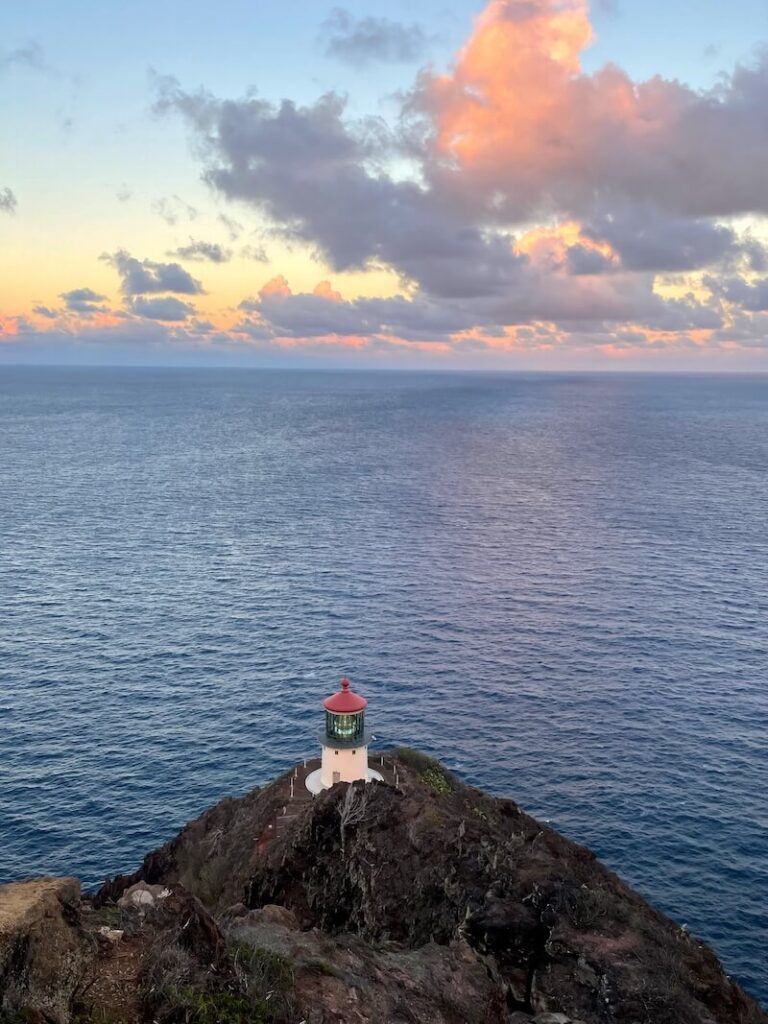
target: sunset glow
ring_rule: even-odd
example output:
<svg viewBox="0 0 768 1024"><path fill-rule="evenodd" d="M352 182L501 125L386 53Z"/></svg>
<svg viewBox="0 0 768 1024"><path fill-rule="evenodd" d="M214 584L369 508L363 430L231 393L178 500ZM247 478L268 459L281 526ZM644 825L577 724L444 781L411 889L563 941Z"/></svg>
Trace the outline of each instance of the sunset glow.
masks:
<svg viewBox="0 0 768 1024"><path fill-rule="evenodd" d="M17 102L3 111L5 136L19 141L0 161L0 352L6 361L218 362L495 368L513 367L764 368L768 325L768 185L768 126L764 112L768 67L756 6L743 1L740 35L728 39L730 61L697 78L695 52L660 59L656 71L639 76L631 69L653 56L653 39L681 27L673 10L635 5L589 7L586 0L498 0L456 3L450 30L440 36L438 7L426 1L412 13L424 22L424 52L395 61L384 42L365 36L367 51L352 55L350 40L328 44L322 16L295 36L289 12L265 23L265 37L236 73L209 54L195 70L184 57L163 57L128 37L125 58L142 84L120 101L107 66L80 67L81 54L31 13L1 14L0 84ZM292 93L274 53L293 45L292 64L307 63ZM219 25L220 40L242 34L250 14L233 0L231 26ZM179 27L178 55L203 46L192 24ZM353 26L364 5L338 24ZM97 76L112 99L98 99ZM604 51L605 33L617 52Z"/></svg>

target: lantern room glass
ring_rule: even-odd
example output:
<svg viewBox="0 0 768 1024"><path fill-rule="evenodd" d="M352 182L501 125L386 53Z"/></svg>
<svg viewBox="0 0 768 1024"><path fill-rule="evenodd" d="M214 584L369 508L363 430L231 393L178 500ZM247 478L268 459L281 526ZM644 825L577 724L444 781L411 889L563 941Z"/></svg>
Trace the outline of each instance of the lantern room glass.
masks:
<svg viewBox="0 0 768 1024"><path fill-rule="evenodd" d="M345 741L356 740L362 738L364 733L364 712L348 714L336 714L326 711L326 732L329 738Z"/></svg>

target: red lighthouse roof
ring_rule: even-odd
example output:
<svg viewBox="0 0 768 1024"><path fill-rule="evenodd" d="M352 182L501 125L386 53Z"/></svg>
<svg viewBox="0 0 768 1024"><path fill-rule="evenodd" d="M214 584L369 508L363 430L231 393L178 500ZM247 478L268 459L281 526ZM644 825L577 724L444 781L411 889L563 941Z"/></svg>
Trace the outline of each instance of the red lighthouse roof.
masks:
<svg viewBox="0 0 768 1024"><path fill-rule="evenodd" d="M338 714L348 714L360 712L367 706L367 700L350 689L350 681L346 677L341 680L340 690L331 696L325 699L323 703L326 710Z"/></svg>

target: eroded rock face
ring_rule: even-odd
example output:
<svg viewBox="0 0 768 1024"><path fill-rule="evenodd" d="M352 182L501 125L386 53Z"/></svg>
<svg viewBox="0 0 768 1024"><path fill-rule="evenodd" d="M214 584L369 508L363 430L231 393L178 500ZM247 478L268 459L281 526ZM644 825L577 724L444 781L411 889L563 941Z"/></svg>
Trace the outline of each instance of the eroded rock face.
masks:
<svg viewBox="0 0 768 1024"><path fill-rule="evenodd" d="M228 934L231 941L253 948L265 949L290 960L294 974L295 1002L307 1024L407 1024L468 1024L494 1024L507 1019L504 985L462 939L445 946L431 942L413 950L391 943L375 947L351 934L331 936L316 929L301 930L292 912L270 904L232 920Z"/></svg>
<svg viewBox="0 0 768 1024"><path fill-rule="evenodd" d="M73 878L45 878L0 886L0 1008L7 1016L22 1015L29 1019L65 1024L69 1021L71 1005L82 983L86 969L93 956L93 947L81 925L80 908L80 883Z"/></svg>

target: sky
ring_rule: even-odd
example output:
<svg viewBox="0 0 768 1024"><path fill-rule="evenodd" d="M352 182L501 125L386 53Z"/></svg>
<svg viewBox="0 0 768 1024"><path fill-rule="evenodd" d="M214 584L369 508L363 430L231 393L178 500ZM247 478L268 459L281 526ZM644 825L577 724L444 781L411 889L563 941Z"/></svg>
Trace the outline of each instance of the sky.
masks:
<svg viewBox="0 0 768 1024"><path fill-rule="evenodd" d="M0 6L0 363L687 371L766 371L768 362L768 0L452 0L358 0L339 6L308 0L162 1L40 0Z"/></svg>

